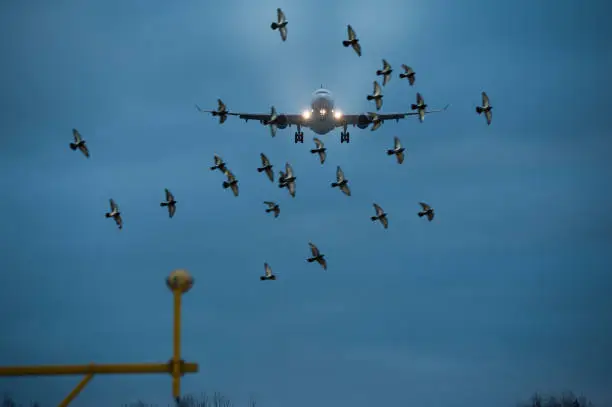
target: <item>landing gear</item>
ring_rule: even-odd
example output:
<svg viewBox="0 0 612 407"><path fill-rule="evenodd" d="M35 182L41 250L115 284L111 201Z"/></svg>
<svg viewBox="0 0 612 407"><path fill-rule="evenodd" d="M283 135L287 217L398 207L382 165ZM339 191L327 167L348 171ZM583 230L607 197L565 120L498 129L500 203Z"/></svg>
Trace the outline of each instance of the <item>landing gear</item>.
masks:
<svg viewBox="0 0 612 407"><path fill-rule="evenodd" d="M341 134L341 143L345 143L343 142L349 143L350 141L350 133L347 131L342 131Z"/></svg>
<svg viewBox="0 0 612 407"><path fill-rule="evenodd" d="M294 137L294 142L295 144L299 143L303 143L303 139L304 137L302 130L301 132L301 127L298 123L297 128L297 130Z"/></svg>

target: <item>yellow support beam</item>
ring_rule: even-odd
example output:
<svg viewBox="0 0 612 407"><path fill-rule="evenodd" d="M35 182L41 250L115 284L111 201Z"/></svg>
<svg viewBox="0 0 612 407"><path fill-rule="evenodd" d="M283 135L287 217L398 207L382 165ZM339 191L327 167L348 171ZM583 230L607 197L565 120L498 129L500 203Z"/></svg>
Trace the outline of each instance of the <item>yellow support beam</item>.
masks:
<svg viewBox="0 0 612 407"><path fill-rule="evenodd" d="M85 376L82 380L65 399L60 403L59 407L67 407L72 400L78 396L78 395L93 377L93 374L90 373Z"/></svg>
<svg viewBox="0 0 612 407"><path fill-rule="evenodd" d="M180 334L181 324L181 303L182 295L190 290L193 285L193 279L187 271L178 269L173 271L167 279L166 283L173 293L174 312L173 325L173 352L172 359L166 363L111 364L63 365L17 366L0 367L0 376L38 376L61 375L86 375L58 407L67 407L79 394L96 374L155 374L164 373L172 375L172 393L175 400L180 400L180 385L181 377L186 373L196 373L200 370L198 364L184 362L181 358Z"/></svg>
<svg viewBox="0 0 612 407"><path fill-rule="evenodd" d="M16 366L0 367L0 376L38 376L61 375L76 375L99 374L158 374L160 373L173 374L173 363L141 363L139 364L98 364L76 365L52 365L30 366ZM181 369L183 373L197 373L199 369L198 363L183 363Z"/></svg>
<svg viewBox="0 0 612 407"><path fill-rule="evenodd" d="M182 374L181 347L181 306L182 290L175 288L173 291L174 303L173 338L172 381L172 390L173 396L177 401L180 396L180 382Z"/></svg>

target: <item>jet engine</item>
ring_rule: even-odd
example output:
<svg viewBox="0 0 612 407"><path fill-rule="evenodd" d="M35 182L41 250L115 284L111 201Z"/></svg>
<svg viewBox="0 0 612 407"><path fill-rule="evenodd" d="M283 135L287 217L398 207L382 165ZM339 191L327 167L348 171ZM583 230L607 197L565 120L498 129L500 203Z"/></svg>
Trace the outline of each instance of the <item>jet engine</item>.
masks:
<svg viewBox="0 0 612 407"><path fill-rule="evenodd" d="M371 120L370 119L367 115L363 114L359 116L358 121L357 127L361 129L365 129L366 128L371 124Z"/></svg>

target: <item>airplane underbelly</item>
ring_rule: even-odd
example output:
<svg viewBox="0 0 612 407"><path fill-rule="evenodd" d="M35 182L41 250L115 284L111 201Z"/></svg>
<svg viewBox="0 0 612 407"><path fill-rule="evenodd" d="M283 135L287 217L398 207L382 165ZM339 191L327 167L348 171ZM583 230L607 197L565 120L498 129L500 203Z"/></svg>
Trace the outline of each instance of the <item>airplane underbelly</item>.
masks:
<svg viewBox="0 0 612 407"><path fill-rule="evenodd" d="M333 123L328 119L324 120L314 120L310 127L312 131L320 135L322 135L326 134L335 128L334 123Z"/></svg>

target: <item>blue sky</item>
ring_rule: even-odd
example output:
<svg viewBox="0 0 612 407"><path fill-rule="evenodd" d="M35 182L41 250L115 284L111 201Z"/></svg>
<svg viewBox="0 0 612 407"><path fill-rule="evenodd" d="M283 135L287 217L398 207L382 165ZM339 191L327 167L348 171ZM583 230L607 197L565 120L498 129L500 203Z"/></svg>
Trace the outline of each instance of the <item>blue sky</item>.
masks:
<svg viewBox="0 0 612 407"><path fill-rule="evenodd" d="M368 1L180 1L59 1L5 2L0 7L1 91L0 186L4 189L0 271L0 364L166 361L171 353L171 297L163 281L172 268L189 268L197 282L184 301L184 357L200 364L200 373L184 378L184 392L223 391L240 404L252 395L265 407L412 405L468 407L490 400L509 406L537 391L554 392L570 389L589 396L600 405L612 404L612 302L612 260L611 123L607 109L612 59L608 43L610 6L603 2L388 1L375 7ZM330 89L342 111L360 113L373 109L365 99L383 57L398 71L403 62L417 71L415 89L394 77L385 89L384 112L406 111L419 90L433 108L452 104L446 113L384 125L377 131L351 129L351 145L340 144L338 131L323 137L329 156L323 167L309 151L313 134L306 130L304 145L293 144L293 129L280 130L275 140L257 123L229 119L222 127L212 117L196 113L194 103L213 109L219 96L235 111L266 112L273 103L280 112L299 112L309 105L311 93L321 84ZM141 399L159 403L170 402L169 377L97 376L73 406L109 406ZM47 405L58 404L79 378L0 378L0 386L22 400L37 399ZM289 160L298 178L295 200L256 171L262 151L278 169ZM215 152L221 155L240 180L240 198L221 188L222 174L208 170ZM287 12L289 38L284 44L270 28L278 6ZM126 224L122 232L103 216L111 196L120 204ZM305 262L311 239L328 256L329 272ZM473 111L485 89L495 108L491 127ZM349 198L330 188L338 164L344 169L354 194ZM73 126L80 130L91 151L91 160L68 149ZM363 58L340 46L350 22L363 45ZM408 151L402 167L384 153L398 135ZM167 187L178 199L177 215L171 221L159 204ZM389 213L389 230L369 221L375 201ZM415 216L421 199L432 204L438 215L431 224ZM262 200L278 200L283 211L277 220L265 214ZM259 282L265 260L279 277L275 283Z"/></svg>

